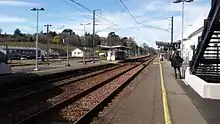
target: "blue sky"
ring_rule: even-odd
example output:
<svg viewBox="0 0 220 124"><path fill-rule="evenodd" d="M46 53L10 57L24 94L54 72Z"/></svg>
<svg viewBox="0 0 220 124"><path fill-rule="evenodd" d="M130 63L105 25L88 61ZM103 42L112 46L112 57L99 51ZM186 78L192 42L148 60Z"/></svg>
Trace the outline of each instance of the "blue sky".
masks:
<svg viewBox="0 0 220 124"><path fill-rule="evenodd" d="M174 16L174 38L176 41L180 37L181 27L181 4L174 4L172 1L174 0L123 0L124 4L128 7L138 22L140 22L143 24L137 24L131 16L125 10L119 0L75 0L78 2L87 7L91 10L96 9L102 9L102 16L109 21L104 20L103 18L97 17L97 22L96 30L98 34L102 36L106 36L110 31L114 31L121 36L130 36L135 38L138 44L141 44L145 42L151 46L154 46L155 40L165 41L169 41L170 37L169 33L162 30L155 29L153 28L143 27L143 25L146 25L155 27L159 27L163 29L169 29L170 27L169 23L170 23L169 17ZM0 0L0 28L2 28L3 32L13 33L16 28L20 28L23 33L34 33L36 29L36 12L30 11L30 8L34 7L38 8L42 7L46 10L40 13L39 30L45 31L44 24L52 24L51 30L54 31L61 32L65 28L70 28L77 33L81 35L83 34L83 28L79 23L86 23L91 22L92 18L92 13L75 4L69 0ZM202 23L204 19L207 15L210 8L210 0L194 0L194 2L185 5L185 26L186 31L189 25L194 25L195 22L199 17ZM92 33L92 26L90 25L86 27L87 31ZM112 23L118 24L114 27ZM107 30L102 30L109 27L111 27Z"/></svg>

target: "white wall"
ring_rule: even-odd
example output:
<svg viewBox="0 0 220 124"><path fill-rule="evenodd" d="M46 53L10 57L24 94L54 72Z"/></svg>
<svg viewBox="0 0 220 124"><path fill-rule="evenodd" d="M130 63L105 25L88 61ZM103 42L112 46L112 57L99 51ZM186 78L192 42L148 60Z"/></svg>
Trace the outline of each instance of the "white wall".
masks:
<svg viewBox="0 0 220 124"><path fill-rule="evenodd" d="M78 48L76 48L76 49L72 51L71 56L74 57L83 57L83 51Z"/></svg>
<svg viewBox="0 0 220 124"><path fill-rule="evenodd" d="M183 54L184 61L191 61L193 56L193 51L190 47L191 45L195 45L195 50L198 44L198 37L201 36L201 33L200 33L196 35L190 39L186 41L184 41L183 45L184 43L184 46L183 51L184 49Z"/></svg>
<svg viewBox="0 0 220 124"><path fill-rule="evenodd" d="M195 49L196 49L198 42L198 37L202 35L200 34L203 32L201 32L199 33L188 40L183 42L183 58L185 63L186 61L186 63L191 60L193 55L193 51L190 47L191 45L195 45ZM206 17L206 15L204 15L202 16L196 20L194 24L193 25L188 27L188 28L184 33L184 38L187 38L188 37L194 32L203 26L204 26L204 20Z"/></svg>

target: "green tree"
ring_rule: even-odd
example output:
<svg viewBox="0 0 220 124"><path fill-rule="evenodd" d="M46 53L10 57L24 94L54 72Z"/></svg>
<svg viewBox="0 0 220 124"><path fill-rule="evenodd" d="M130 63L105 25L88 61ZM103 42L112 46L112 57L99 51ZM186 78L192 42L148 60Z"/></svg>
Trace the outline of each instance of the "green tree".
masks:
<svg viewBox="0 0 220 124"><path fill-rule="evenodd" d="M122 41L123 46L128 46L127 43L128 38L126 37L124 37L121 39L121 43Z"/></svg>
<svg viewBox="0 0 220 124"><path fill-rule="evenodd" d="M44 34L42 30L38 35L38 41L41 43L45 44L47 40L46 38L46 34L45 33Z"/></svg>
<svg viewBox="0 0 220 124"><path fill-rule="evenodd" d="M21 34L21 33L20 29L16 28L18 29L15 29L14 34L16 36L20 36Z"/></svg>
<svg viewBox="0 0 220 124"><path fill-rule="evenodd" d="M85 42L86 46L87 47L93 47L93 35L89 33L86 32L85 37L86 35L85 40L86 38L86 44ZM95 42L94 46L96 47L96 46L101 44L101 41L99 35L95 34L95 40L94 38Z"/></svg>
<svg viewBox="0 0 220 124"><path fill-rule="evenodd" d="M144 54L146 54L149 48L146 43L143 43L143 50Z"/></svg>
<svg viewBox="0 0 220 124"><path fill-rule="evenodd" d="M108 38L107 38L109 42L108 45L124 45L122 41L118 35L116 34L114 33L116 32L111 32L108 34ZM110 43L110 41L111 41L111 42Z"/></svg>
<svg viewBox="0 0 220 124"><path fill-rule="evenodd" d="M75 31L74 33L72 29L64 29L62 33L67 34L69 33L71 36L71 34L75 34Z"/></svg>
<svg viewBox="0 0 220 124"><path fill-rule="evenodd" d="M57 33L54 31L50 31L49 34L50 35L53 37L57 36Z"/></svg>
<svg viewBox="0 0 220 124"><path fill-rule="evenodd" d="M59 36L55 36L54 38L53 36L52 43L55 44L60 44L60 40Z"/></svg>
<svg viewBox="0 0 220 124"><path fill-rule="evenodd" d="M69 41L69 44L72 44L74 46L82 46L82 43L80 39L79 35L71 34L73 35L68 35L65 39Z"/></svg>

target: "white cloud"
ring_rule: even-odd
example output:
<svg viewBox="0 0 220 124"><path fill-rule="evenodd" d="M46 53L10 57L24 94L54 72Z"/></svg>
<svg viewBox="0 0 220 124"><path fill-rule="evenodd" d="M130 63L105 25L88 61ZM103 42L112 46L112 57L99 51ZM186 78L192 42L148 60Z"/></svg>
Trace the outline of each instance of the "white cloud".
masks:
<svg viewBox="0 0 220 124"><path fill-rule="evenodd" d="M18 28L23 32L21 33L31 33L29 32L35 33L36 28L31 26L22 26Z"/></svg>
<svg viewBox="0 0 220 124"><path fill-rule="evenodd" d="M15 6L35 6L39 4L29 2L14 0L1 0L0 3L0 5Z"/></svg>
<svg viewBox="0 0 220 124"><path fill-rule="evenodd" d="M143 2L143 7L137 8L132 10L134 16L139 16L138 20L141 22L145 21L146 25L154 26L160 28L165 29L169 28L169 21L167 18L174 14L174 40L179 40L181 35L181 4L173 4L170 0L165 1L161 0L162 1L153 1ZM133 20L128 13L122 12L106 12L102 14L112 22L113 22L119 25L98 33L101 36L106 36L110 31L114 31L121 36L134 37L139 45L143 44L145 42L151 46L155 46L155 40L166 41L170 41L170 33L160 30L153 28L146 27L132 28L136 26ZM210 5L200 4L196 2L194 3L186 4L185 9L185 23L184 28L186 31L189 25L193 25L199 17L202 23L205 16L206 18L210 8ZM70 28L74 30L78 34L83 35L83 26L80 25L80 23L86 23L89 21L86 19L80 19L82 20L64 21L63 23L55 24L51 24L53 25L60 26L65 25L65 28ZM97 20L100 20L96 27L96 31L98 31L106 28L112 26L112 24L98 17L97 16ZM88 25L90 26L86 26L86 31L92 33L92 25ZM162 20L154 19L153 15L158 15ZM86 13L86 15L91 15L91 13ZM59 32L60 32L64 29L60 29ZM150 12L154 10L154 13Z"/></svg>
<svg viewBox="0 0 220 124"><path fill-rule="evenodd" d="M27 21L25 18L15 17L3 15L0 15L1 20L0 18L0 23L22 23Z"/></svg>

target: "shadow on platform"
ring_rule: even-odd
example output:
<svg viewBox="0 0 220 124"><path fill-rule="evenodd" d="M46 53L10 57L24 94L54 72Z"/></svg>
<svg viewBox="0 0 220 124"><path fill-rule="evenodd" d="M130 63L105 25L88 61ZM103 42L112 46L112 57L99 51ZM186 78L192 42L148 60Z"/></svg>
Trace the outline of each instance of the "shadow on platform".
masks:
<svg viewBox="0 0 220 124"><path fill-rule="evenodd" d="M220 120L220 100L203 99L203 98L198 95L200 94L198 94L189 86L185 85L183 81L178 79L177 80L177 81L183 90L185 91L187 95L190 99L194 105L206 121L209 124L219 124Z"/></svg>

